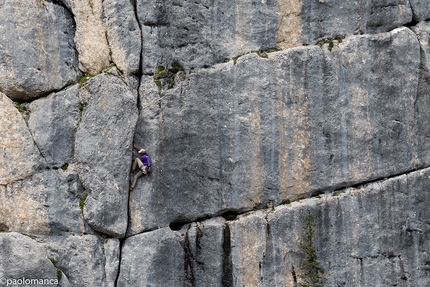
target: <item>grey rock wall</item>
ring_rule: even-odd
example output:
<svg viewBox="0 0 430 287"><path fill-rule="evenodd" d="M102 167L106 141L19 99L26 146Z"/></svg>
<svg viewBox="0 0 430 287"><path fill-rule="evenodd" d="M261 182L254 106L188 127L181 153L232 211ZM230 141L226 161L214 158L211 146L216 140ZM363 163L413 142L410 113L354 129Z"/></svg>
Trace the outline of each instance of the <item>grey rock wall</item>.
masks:
<svg viewBox="0 0 430 287"><path fill-rule="evenodd" d="M0 240L2 248L1 251L0 276L2 285L17 286L21 285L34 286L50 286L55 285L60 286L65 280L61 279L62 275L61 271L56 269L52 263L48 258L45 249L30 238L21 234L14 232L6 234L0 234Z"/></svg>
<svg viewBox="0 0 430 287"><path fill-rule="evenodd" d="M73 235L63 235L47 238L39 239L40 245L46 247L46 253L53 262L56 267L64 273L71 286L114 286L118 271L119 255L119 239L103 239L98 236L90 235L75 236Z"/></svg>
<svg viewBox="0 0 430 287"><path fill-rule="evenodd" d="M75 161L80 179L88 196L85 202L84 216L87 221L95 230L118 237L123 237L127 229L129 172L132 159L131 154L133 134L137 118L136 97L121 79L113 75L102 74L91 79L82 91L81 97L83 102L83 109L82 118L76 133L75 152Z"/></svg>
<svg viewBox="0 0 430 287"><path fill-rule="evenodd" d="M348 38L330 51L316 47L306 47L270 54L268 59L252 54L239 58L235 66L234 61L194 73L171 89L157 91L156 84L141 82L141 115L135 139L153 151L155 165L151 180L145 181L131 194L131 231L138 232L176 221L192 221L207 215L216 215L229 210L241 211L264 207L270 202L277 204L287 199L292 200L319 192L402 173L429 164L429 156L426 150L421 148L427 141L422 135L426 129L417 114L415 105L418 95L420 60L420 46L415 35L408 29L402 28L389 33ZM405 74L402 78L395 77L400 73ZM158 112L146 112L156 108ZM420 106L425 110L429 106Z"/></svg>
<svg viewBox="0 0 430 287"><path fill-rule="evenodd" d="M22 1L1 1L0 17L3 23L0 27L0 90L13 100L27 101L60 89L71 83L76 82L80 74L75 51L73 21L69 12L61 6L45 1L34 0Z"/></svg>
<svg viewBox="0 0 430 287"><path fill-rule="evenodd" d="M166 228L130 237L125 240L122 250L122 256L118 286L150 285L153 281L159 286L184 286L296 286L300 273L300 263L305 258L298 245L303 237L304 216L309 209L316 217L317 251L318 257L325 271L325 286L426 286L430 283L428 275L428 242L429 238L428 217L428 207L429 193L427 189L430 170L426 169L382 181L346 189L340 192L263 210L242 215L231 221L217 218L187 225L177 232ZM145 267L136 271L137 266Z"/></svg>
<svg viewBox="0 0 430 287"><path fill-rule="evenodd" d="M171 67L180 64L186 71L213 65L254 50L267 51L277 47L282 49L309 44L315 44L318 40L341 38L348 36L386 32L414 21L429 20L427 1L394 0L390 1L355 1L351 2L339 1L290 0L246 1L213 1L137 1L137 11L142 33L142 73L153 74L157 66Z"/></svg>
<svg viewBox="0 0 430 287"><path fill-rule="evenodd" d="M74 155L74 138L76 131L77 125L80 119L78 91L78 87L75 85L63 91L51 95L47 97L33 101L28 107L30 113L28 121L28 126L31 133L43 158L46 160L47 164L55 166L61 166L72 162Z"/></svg>
<svg viewBox="0 0 430 287"><path fill-rule="evenodd" d="M111 0L109 1L103 1L103 6L107 28L107 40L108 40L112 56L112 60L123 73L130 74L138 73L140 69L141 43L142 43L140 30L138 21L137 21L133 5L132 5L131 1L117 1Z"/></svg>
<svg viewBox="0 0 430 287"><path fill-rule="evenodd" d="M52 278L61 286L298 286L304 254L299 248L305 212L312 210L317 220L315 244L319 260L326 271L325 286L429 286L428 204L430 57L430 3L426 0L355 1L319 0L212 1L54 0L0 1L0 285L8 278ZM139 155L131 150L134 145L147 150L154 162L148 179L142 176L134 190L129 193L131 160Z"/></svg>
<svg viewBox="0 0 430 287"><path fill-rule="evenodd" d="M2 168L0 172L1 177L0 184L4 185L31 176L41 164L41 159L39 153L35 144L23 118L13 102L5 95L0 92L0 110L3 116L1 120L0 131L0 140L2 151L1 164Z"/></svg>

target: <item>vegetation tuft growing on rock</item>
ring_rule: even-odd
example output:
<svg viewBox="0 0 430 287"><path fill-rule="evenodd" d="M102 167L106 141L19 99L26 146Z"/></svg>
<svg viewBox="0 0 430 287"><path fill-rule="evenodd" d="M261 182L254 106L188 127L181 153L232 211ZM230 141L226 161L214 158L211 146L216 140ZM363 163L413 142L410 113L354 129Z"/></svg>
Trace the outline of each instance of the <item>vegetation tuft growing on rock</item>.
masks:
<svg viewBox="0 0 430 287"><path fill-rule="evenodd" d="M324 280L323 276L325 271L320 265L314 244L314 240L316 236L315 231L316 224L314 214L309 210L307 210L307 213L304 219L303 228L304 232L303 234L303 238L299 244L300 249L305 254L305 258L301 265L300 269L301 273L299 276L300 280L299 285L301 287L324 287Z"/></svg>

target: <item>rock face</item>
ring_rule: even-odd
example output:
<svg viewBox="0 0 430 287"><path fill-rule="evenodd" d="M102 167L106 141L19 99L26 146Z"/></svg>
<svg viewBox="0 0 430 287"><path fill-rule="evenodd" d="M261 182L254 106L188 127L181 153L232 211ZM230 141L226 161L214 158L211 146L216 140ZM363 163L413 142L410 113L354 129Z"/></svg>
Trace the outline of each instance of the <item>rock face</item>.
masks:
<svg viewBox="0 0 430 287"><path fill-rule="evenodd" d="M76 82L79 75L78 64L75 51L73 21L68 11L61 6L45 1L34 0L24 1L12 0L10 1L1 1L0 17L2 21L0 28L0 90L13 100L28 101L52 91L59 90L72 82Z"/></svg>
<svg viewBox="0 0 430 287"><path fill-rule="evenodd" d="M47 163L58 167L69 163L73 160L74 152L74 138L78 122L80 118L79 109L78 87L75 85L70 88L60 92L32 102L28 108L30 112L28 123L30 131L43 157Z"/></svg>
<svg viewBox="0 0 430 287"><path fill-rule="evenodd" d="M389 179L384 181L347 189L336 195L326 195L320 199L314 198L240 216L231 222L219 218L191 224L178 231L172 231L166 228L130 237L124 242L118 286L135 286L140 282L149 285L154 281L161 286L295 286L301 271L299 263L304 259L298 245L303 236L304 217L308 209L314 214L317 221L316 233L318 238L316 246L322 266L326 271L325 286L425 286L429 284L428 269L428 246L424 243L429 240L427 219L430 215L427 207L430 194L422 191L429 183L430 169L426 169ZM145 266L137 271L138 266Z"/></svg>
<svg viewBox="0 0 430 287"><path fill-rule="evenodd" d="M85 202L84 216L87 221L95 230L119 237L124 235L127 229L129 173L130 168L133 133L137 118L136 98L124 82L114 75L102 74L91 79L82 91L83 107L82 118L76 133L75 158L79 175L88 196Z"/></svg>
<svg viewBox="0 0 430 287"><path fill-rule="evenodd" d="M119 255L119 239L103 239L98 236L91 235L75 236L66 235L41 239L41 245L46 247L46 252L56 267L66 275L71 286L114 286L118 271Z"/></svg>
<svg viewBox="0 0 430 287"><path fill-rule="evenodd" d="M108 1L103 1L103 7L105 15L105 21L107 25L107 39L109 43L112 55L112 60L123 73L130 74L134 74L139 72L140 66L141 38L139 25L135 15L134 8L131 1L118 1L110 0Z"/></svg>
<svg viewBox="0 0 430 287"><path fill-rule="evenodd" d="M141 227L136 232L177 221L193 221L203 216L219 214L227 210L241 211L264 207L270 202L277 204L287 199L292 200L324 190L334 189L409 171L429 164L429 153L421 148L427 139L418 135L424 132L414 106L417 99L420 59L420 47L414 33L404 28L380 35L354 37L344 41L331 51L317 47L305 47L272 54L266 59L253 54L238 59L236 65L231 62L209 70L192 74L187 80L179 83L172 89L164 90L158 95L159 107L154 120L145 111L157 97L154 85L142 82L141 93L141 122L137 129L136 141L150 147L156 160L153 177L132 195L132 207ZM394 74L404 73L408 75L399 80Z"/></svg>
<svg viewBox="0 0 430 287"><path fill-rule="evenodd" d="M36 242L28 237L14 232L4 234L0 234L1 249L0 276L2 285L7 285L16 286L20 285L35 286L39 285L39 279L43 280L41 286L57 285L61 281L57 277L57 270L47 257L45 249ZM25 277L24 281L20 283L12 280L23 280Z"/></svg>
<svg viewBox="0 0 430 287"><path fill-rule="evenodd" d="M164 1L154 0L55 0L0 1L0 256L0 285L56 286L299 286L303 283L305 254L302 248L305 215L309 212L315 220L313 244L324 274L324 286L430 286L429 239L430 117L430 0L351 1L331 0ZM149 178L141 177L133 191L129 191L132 160L140 155L133 153L133 146L146 149L153 161ZM53 279L55 283L23 282L18 280Z"/></svg>
<svg viewBox="0 0 430 287"><path fill-rule="evenodd" d="M168 1L137 1L138 18L141 25L143 43L142 50L142 73L152 74L157 66L169 67L178 64L188 70L210 66L254 50L268 51L276 47L284 49L307 44L315 44L318 40L341 38L352 35L371 34L385 32L410 23L414 20L419 21L429 19L427 1L414 1L398 0L377 2L361 1L346 3L341 0L320 1L308 0L244 1L197 1L172 0Z"/></svg>
<svg viewBox="0 0 430 287"><path fill-rule="evenodd" d="M79 69L85 73L95 74L101 71L104 67L108 65L110 60L109 47L106 37L106 26L102 19L103 11L103 7L102 0L93 0L89 1L83 0L67 0L66 3L73 14L76 26L75 42L79 60Z"/></svg>
<svg viewBox="0 0 430 287"><path fill-rule="evenodd" d="M3 116L2 116L0 128L0 146L2 151L0 177L0 184L4 185L27 177L31 175L36 171L40 164L40 157L36 146L33 142L32 137L28 129L24 120L18 110L10 99L0 92L0 111Z"/></svg>

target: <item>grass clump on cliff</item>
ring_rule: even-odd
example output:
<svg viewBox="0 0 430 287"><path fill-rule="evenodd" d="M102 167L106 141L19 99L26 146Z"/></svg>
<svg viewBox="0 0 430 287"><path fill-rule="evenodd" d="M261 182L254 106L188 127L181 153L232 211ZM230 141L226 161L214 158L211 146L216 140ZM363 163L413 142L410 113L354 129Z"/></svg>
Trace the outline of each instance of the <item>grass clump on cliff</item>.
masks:
<svg viewBox="0 0 430 287"><path fill-rule="evenodd" d="M316 224L314 214L308 209L303 223L303 231L304 229L303 237L299 245L300 249L305 254L305 258L300 267L301 274L299 276L300 280L299 285L301 287L324 287L324 278L323 278L325 271L320 265L314 244L314 240L316 236L315 231Z"/></svg>
<svg viewBox="0 0 430 287"><path fill-rule="evenodd" d="M83 86L87 84L90 79L96 76L96 74L87 73L89 74L84 74L79 78L78 83L79 86Z"/></svg>
<svg viewBox="0 0 430 287"><path fill-rule="evenodd" d="M326 44L328 44L328 50L331 52L334 46L335 42L340 43L342 43L342 38L339 36L337 36L333 39L326 39L324 38L318 41L316 44L317 45L321 48Z"/></svg>
<svg viewBox="0 0 430 287"><path fill-rule="evenodd" d="M18 102L14 102L14 104L18 111L22 114L29 114L29 110L27 108L27 104L29 104L24 102L22 103Z"/></svg>
<svg viewBox="0 0 430 287"><path fill-rule="evenodd" d="M159 91L160 92L164 85L165 83L169 90L170 89L174 88L176 84L175 82L175 78L178 73L182 73L182 75L181 79L184 80L185 76L184 69L179 63L176 62L172 63L171 68L167 69L163 66L157 66L154 73L153 78L154 82L157 86Z"/></svg>
<svg viewBox="0 0 430 287"><path fill-rule="evenodd" d="M284 200L279 204L283 205L287 205L291 203L291 200L287 198L287 199Z"/></svg>
<svg viewBox="0 0 430 287"><path fill-rule="evenodd" d="M81 200L79 202L79 206L81 209L82 211L85 204L85 202L88 196L88 193L85 192L82 196Z"/></svg>

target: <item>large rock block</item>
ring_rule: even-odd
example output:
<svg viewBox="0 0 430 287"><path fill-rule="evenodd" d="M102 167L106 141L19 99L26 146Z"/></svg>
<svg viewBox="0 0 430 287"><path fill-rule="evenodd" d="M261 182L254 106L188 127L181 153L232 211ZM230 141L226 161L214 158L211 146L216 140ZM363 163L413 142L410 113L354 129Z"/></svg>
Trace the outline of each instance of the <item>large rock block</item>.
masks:
<svg viewBox="0 0 430 287"><path fill-rule="evenodd" d="M230 230L223 217L218 217L212 219L190 224L183 227L177 226L174 231L164 228L130 237L126 239L122 248L121 257L120 274L118 278L118 286L135 286L140 284L154 286L232 286L232 267Z"/></svg>
<svg viewBox="0 0 430 287"><path fill-rule="evenodd" d="M137 145L145 147L153 158L153 171L149 180L142 180L130 197L130 231L137 232L175 222L184 222L230 210L242 211L304 197L322 191L398 174L428 164L430 160L428 152L419 147L427 141L418 128L426 124L421 123L414 105L418 95L420 56L419 42L409 29L400 29L384 34L354 37L346 40L330 52L324 47L305 47L272 54L267 60L255 54L239 58L236 65L228 63L190 75L185 81L177 82L175 88L159 90L149 79L141 85L141 112L135 138Z"/></svg>
<svg viewBox="0 0 430 287"><path fill-rule="evenodd" d="M107 28L107 37L113 61L121 71L127 74L131 74L139 72L140 67L141 45L141 34L139 24L131 1L121 1L110 0L106 1L103 1L104 18Z"/></svg>
<svg viewBox="0 0 430 287"><path fill-rule="evenodd" d="M179 232L172 231L168 228L164 228L146 234L142 234L127 238L122 247L121 252L121 263L117 286L183 286L184 278L184 250L180 243L181 239Z"/></svg>
<svg viewBox="0 0 430 287"><path fill-rule="evenodd" d="M102 0L94 0L90 1L84 0L69 0L66 2L73 14L76 25L75 39L76 47L78 53L79 65L79 69L85 73L96 74L109 64L110 60L110 52L106 34L106 27L103 21L103 7Z"/></svg>
<svg viewBox="0 0 430 287"><path fill-rule="evenodd" d="M231 274L232 261L229 256L231 249L230 232L229 227L223 217L217 217L212 219L190 224L181 230L183 242L182 243L185 252L184 261L185 277L184 286L232 286L230 281L232 273Z"/></svg>
<svg viewBox="0 0 430 287"><path fill-rule="evenodd" d="M83 190L78 177L72 166L69 166L68 171L59 170L44 170L26 179L9 184L0 186L0 229L10 231L15 231L30 234L55 234L62 231L75 232L75 233L90 232L90 228L85 224L79 204L82 197Z"/></svg>
<svg viewBox="0 0 430 287"><path fill-rule="evenodd" d="M5 95L0 92L0 151L2 155L0 158L0 184L5 185L28 177L35 173L41 165L42 161L40 155L22 115L12 101ZM23 109L21 105L17 107Z"/></svg>
<svg viewBox="0 0 430 287"><path fill-rule="evenodd" d="M248 253L248 258L232 270L248 270L253 268L260 272L234 272L235 282L260 282L252 286L286 286L295 284L301 274L300 266L305 254L298 245L303 238L304 217L309 209L313 212L316 222L314 244L317 250L318 259L325 270L326 286L340 286L344 285L355 286L425 286L429 284L429 278L425 274L428 269L427 255L430 247L425 243L429 236L429 228L425 221L429 214L426 204L430 195L426 188L429 183L430 169L419 171L360 187L348 189L338 196L325 196L320 199L313 199L277 208L266 215L256 214L233 221L231 230L236 230L249 235L233 237L238 239L234 243L235 248L232 252L240 257ZM254 222L261 222L259 230ZM267 226L263 225L267 217ZM257 251L255 246L262 246ZM254 255L248 250L255 250Z"/></svg>
<svg viewBox="0 0 430 287"><path fill-rule="evenodd" d="M286 48L298 46L304 43L313 44L320 39L327 38L343 37L353 35L381 33L386 32L411 22L413 17L413 11L408 0L367 1L359 0L350 2L346 2L341 0L330 1L298 0L277 0L279 6L278 10L281 15L277 38L279 47ZM422 1L427 3L428 7L429 1Z"/></svg>
<svg viewBox="0 0 430 287"><path fill-rule="evenodd" d="M131 156L132 144L137 117L137 101L136 96L124 82L119 77L108 74L100 74L90 80L86 86L81 89L80 95L85 107L83 108L82 119L76 132L75 153L75 160L78 172L88 196L84 208L84 217L93 229L117 237L123 237L126 233L128 214L128 202L129 174L132 160Z"/></svg>
<svg viewBox="0 0 430 287"><path fill-rule="evenodd" d="M47 97L32 102L28 107L30 114L28 124L31 133L37 146L40 150L41 154L48 164L58 167L72 162L74 153L74 144L75 134L80 117L78 91L78 86L76 85L62 91L51 95Z"/></svg>
<svg viewBox="0 0 430 287"><path fill-rule="evenodd" d="M276 5L274 1L186 1L182 0L178 1L153 1L137 1L137 12L142 31L142 73L147 74L152 74L157 66L164 66L169 69L175 62L188 71L195 68L206 67L251 50L270 48L276 46L276 30L277 22Z"/></svg>
<svg viewBox="0 0 430 287"><path fill-rule="evenodd" d="M303 274L301 268L305 255L300 246L304 236L305 217L310 210L315 220L313 245L316 249L317 259L325 270L325 286L426 286L430 284L427 274L429 269L428 254L430 250L428 244L430 228L427 223L430 215L428 204L430 193L427 189L430 179L429 168L354 188L349 188L336 193L237 216L226 216L229 221L217 218L183 226L178 232L165 228L127 238L123 245L118 286L152 285L159 286L296 286Z"/></svg>
<svg viewBox="0 0 430 287"><path fill-rule="evenodd" d="M60 280L57 276L57 270L47 256L45 249L34 240L29 237L18 233L13 232L11 233L0 233L0 246L2 247L0 250L0 284L6 286L57 286Z"/></svg>
<svg viewBox="0 0 430 287"><path fill-rule="evenodd" d="M409 0L411 7L413 12L414 20L418 21L422 21L426 20L427 22L430 18L429 0Z"/></svg>
<svg viewBox="0 0 430 287"><path fill-rule="evenodd" d="M421 63L419 71L419 79L418 94L415 105L416 111L416 115L418 119L417 127L419 131L419 135L423 138L430 138L430 125L428 124L430 121L430 115L428 112L430 104L430 22L422 22L411 29L416 33L420 43L421 53ZM422 140L418 148L423 151L430 150L430 141L426 141Z"/></svg>
<svg viewBox="0 0 430 287"><path fill-rule="evenodd" d="M103 239L97 236L89 235L76 236L68 234L62 234L61 236L47 237L39 239L45 248L48 256L53 262L55 266L63 272L72 286L99 286L114 287L116 278L118 274L119 262L119 252L120 244L118 239L113 238L107 239Z"/></svg>
<svg viewBox="0 0 430 287"><path fill-rule="evenodd" d="M78 63L73 40L74 34L72 17L66 9L51 2L35 0L24 1L13 0L1 2L0 17L2 21L0 28L0 90L14 100L27 101L56 90L60 90L69 83L76 82L79 76Z"/></svg>
<svg viewBox="0 0 430 287"><path fill-rule="evenodd" d="M165 1L137 1L137 12L142 34L142 73L153 74L157 66L175 69L175 66L181 66L187 71L212 65L254 50L269 50L276 47L282 49L300 46L304 44L313 44L324 38L332 39L346 36L386 32L410 23L415 19L423 20L428 19L429 0L413 1L404 0L370 1L359 0L348 2L342 0L320 1L311 0L241 1L195 1L173 0Z"/></svg>

